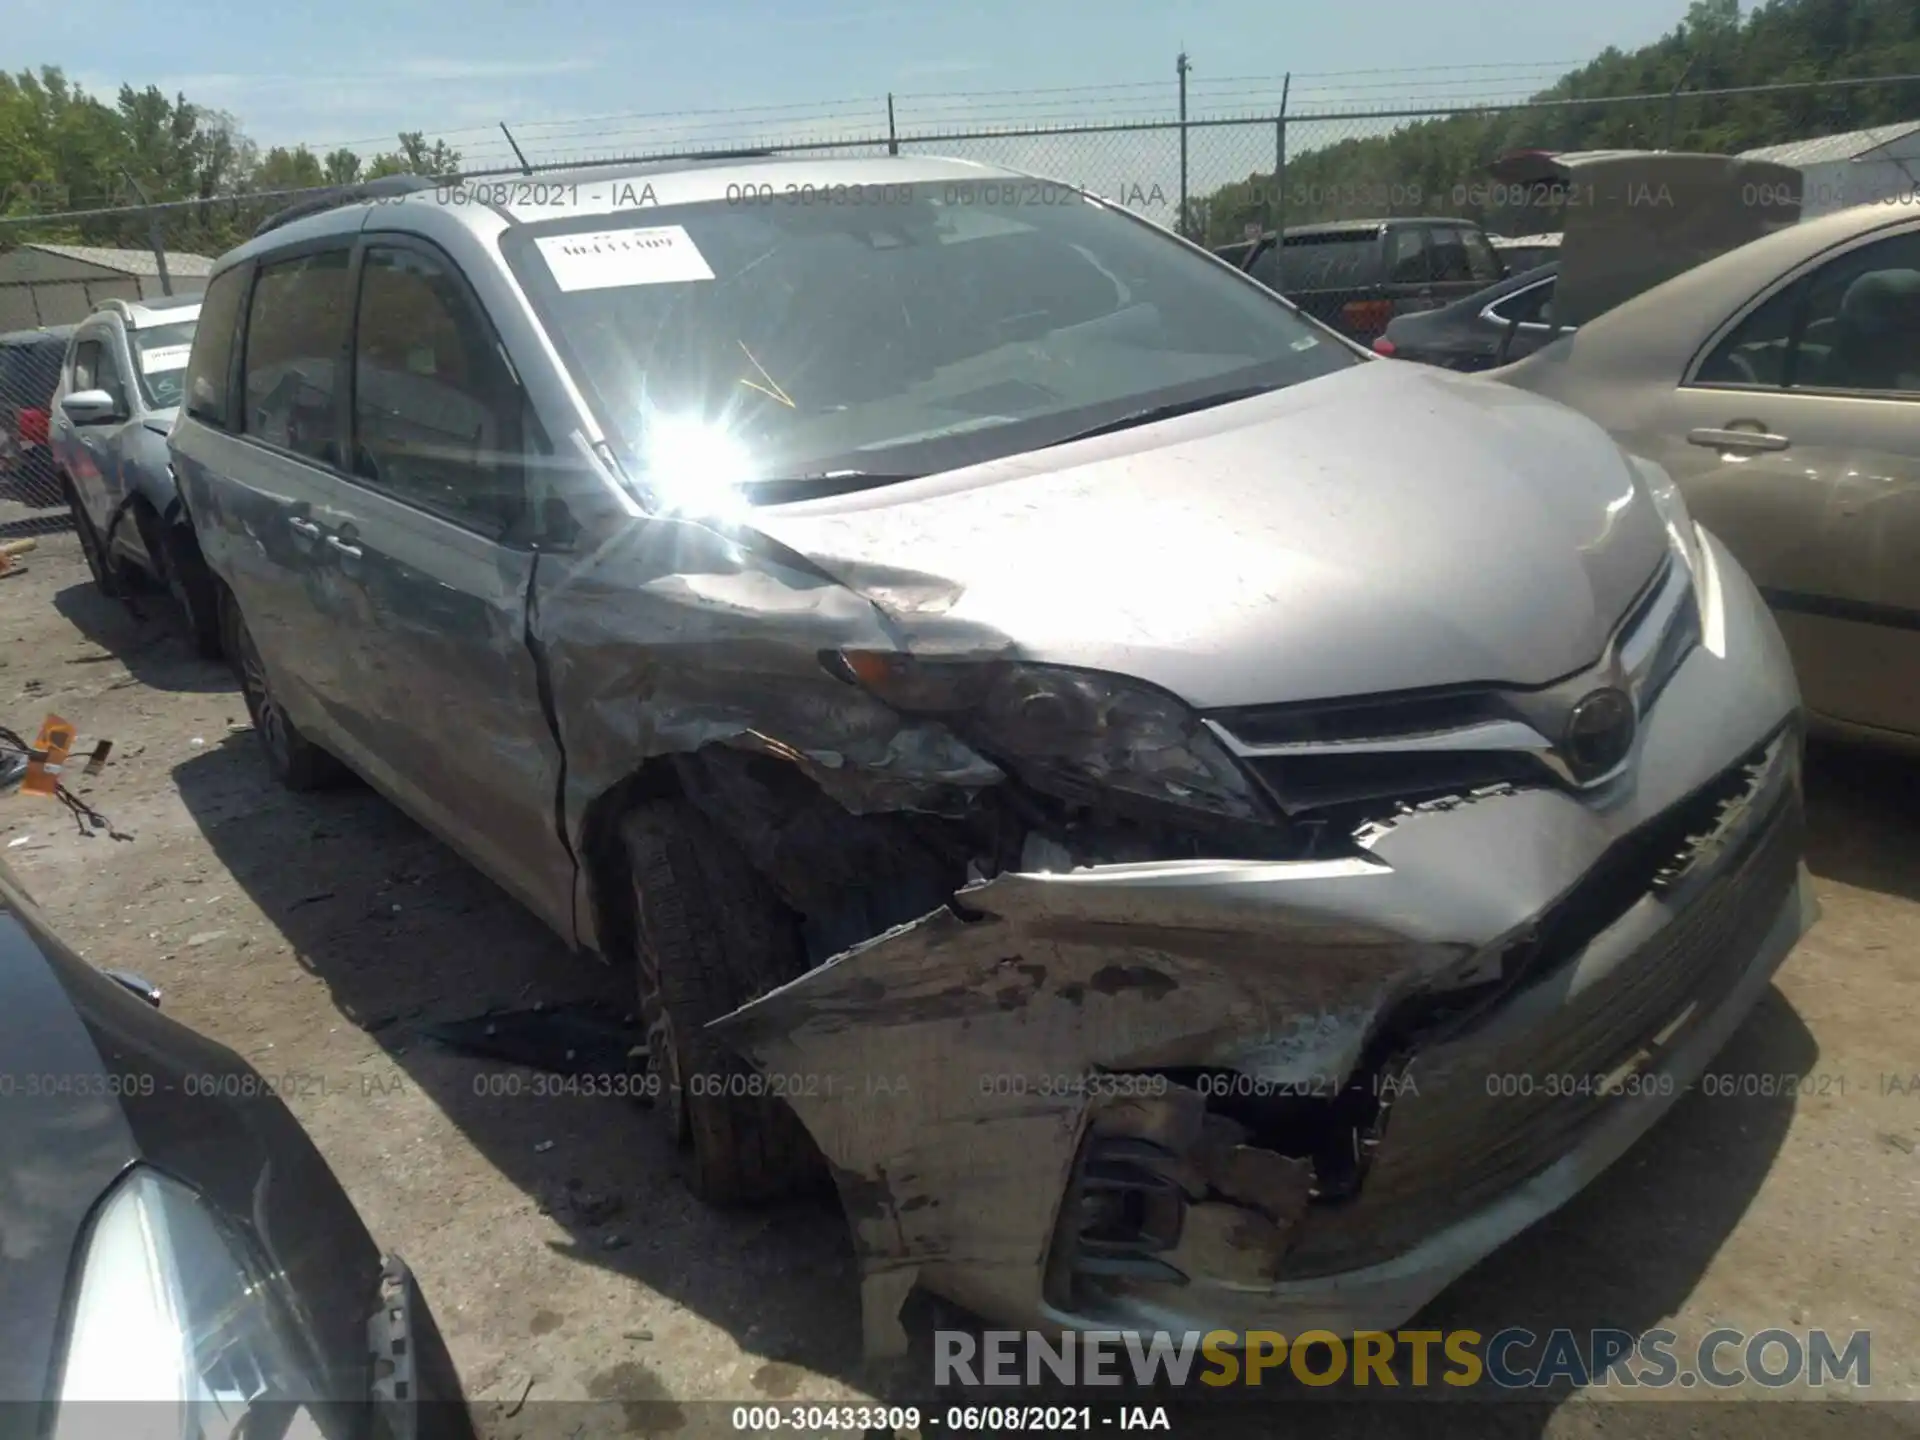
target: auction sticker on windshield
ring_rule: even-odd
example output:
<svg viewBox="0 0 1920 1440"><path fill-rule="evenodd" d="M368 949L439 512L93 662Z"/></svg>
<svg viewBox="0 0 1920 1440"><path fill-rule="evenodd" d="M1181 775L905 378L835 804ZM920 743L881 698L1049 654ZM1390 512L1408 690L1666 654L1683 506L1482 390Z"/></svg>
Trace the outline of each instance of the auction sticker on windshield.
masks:
<svg viewBox="0 0 1920 1440"><path fill-rule="evenodd" d="M152 374L184 369L188 362L191 348L190 344L154 348L141 353L141 366L143 373Z"/></svg>
<svg viewBox="0 0 1920 1440"><path fill-rule="evenodd" d="M714 273L682 226L664 226L538 238L536 244L562 292L714 279Z"/></svg>

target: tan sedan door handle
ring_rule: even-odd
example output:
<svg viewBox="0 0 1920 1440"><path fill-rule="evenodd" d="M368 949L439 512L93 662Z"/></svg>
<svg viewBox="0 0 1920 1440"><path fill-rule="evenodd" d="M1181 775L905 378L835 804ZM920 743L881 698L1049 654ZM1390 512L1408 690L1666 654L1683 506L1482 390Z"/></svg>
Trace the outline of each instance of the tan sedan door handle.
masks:
<svg viewBox="0 0 1920 1440"><path fill-rule="evenodd" d="M1690 444L1722 450L1780 451L1789 448L1790 442L1788 437L1759 429L1699 428L1688 432L1687 439Z"/></svg>

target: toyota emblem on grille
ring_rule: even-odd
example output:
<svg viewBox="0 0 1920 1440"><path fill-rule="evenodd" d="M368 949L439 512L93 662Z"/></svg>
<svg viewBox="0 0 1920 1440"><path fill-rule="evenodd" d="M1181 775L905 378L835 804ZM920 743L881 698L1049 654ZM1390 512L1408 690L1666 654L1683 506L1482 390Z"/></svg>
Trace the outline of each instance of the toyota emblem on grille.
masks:
<svg viewBox="0 0 1920 1440"><path fill-rule="evenodd" d="M1589 693L1573 707L1567 724L1563 750L1568 765L1579 780L1596 778L1612 770L1625 759L1633 744L1636 718L1633 703L1626 693L1616 688L1604 688Z"/></svg>

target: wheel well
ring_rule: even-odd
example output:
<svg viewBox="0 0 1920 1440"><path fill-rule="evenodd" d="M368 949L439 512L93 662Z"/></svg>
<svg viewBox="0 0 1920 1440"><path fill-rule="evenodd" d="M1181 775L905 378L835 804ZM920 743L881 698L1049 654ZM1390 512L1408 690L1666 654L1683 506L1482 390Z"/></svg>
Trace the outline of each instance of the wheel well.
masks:
<svg viewBox="0 0 1920 1440"><path fill-rule="evenodd" d="M634 807L657 800L683 796L685 791L673 756L656 756L600 794L587 808L581 829L581 852L577 859L587 879L587 901L598 953L607 961L617 963L631 955L637 934L628 861L619 824Z"/></svg>

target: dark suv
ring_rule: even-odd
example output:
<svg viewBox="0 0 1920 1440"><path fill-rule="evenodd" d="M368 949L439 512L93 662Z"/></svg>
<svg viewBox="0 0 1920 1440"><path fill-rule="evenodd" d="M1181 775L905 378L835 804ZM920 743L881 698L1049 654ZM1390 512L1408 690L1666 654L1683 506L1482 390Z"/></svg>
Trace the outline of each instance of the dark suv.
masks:
<svg viewBox="0 0 1920 1440"><path fill-rule="evenodd" d="M53 394L60 380L61 362L75 327L63 326L0 334L0 496L42 508L63 503L49 451L49 418Z"/></svg>
<svg viewBox="0 0 1920 1440"><path fill-rule="evenodd" d="M1235 259L1257 279L1327 325L1364 344L1381 334L1394 317L1435 308L1500 280L1506 270L1480 226L1465 219L1420 217L1335 222L1288 228L1276 243L1271 233L1249 247L1242 244Z"/></svg>

